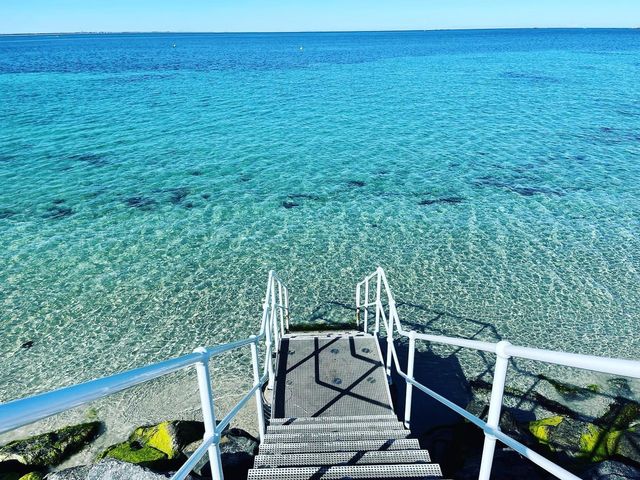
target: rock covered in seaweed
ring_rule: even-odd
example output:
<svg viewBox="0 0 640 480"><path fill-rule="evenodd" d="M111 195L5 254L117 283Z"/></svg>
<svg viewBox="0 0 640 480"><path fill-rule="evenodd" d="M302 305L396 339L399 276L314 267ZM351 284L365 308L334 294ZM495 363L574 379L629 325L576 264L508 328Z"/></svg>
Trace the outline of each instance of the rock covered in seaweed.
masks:
<svg viewBox="0 0 640 480"><path fill-rule="evenodd" d="M0 462L16 461L23 465L41 468L49 468L59 464L70 455L80 450L96 437L101 427L101 422L90 422L71 426L20 440L13 441L0 448Z"/></svg>
<svg viewBox="0 0 640 480"><path fill-rule="evenodd" d="M589 468L585 473L583 477L586 480L640 480L640 470L632 466L620 462L607 460L596 464Z"/></svg>
<svg viewBox="0 0 640 480"><path fill-rule="evenodd" d="M177 464L176 460L180 460L184 458L183 449L191 443L202 439L204 432L204 423L194 421L165 421L156 425L144 426L136 428L127 441L111 446L99 455L99 459L109 458L158 470L168 469Z"/></svg>

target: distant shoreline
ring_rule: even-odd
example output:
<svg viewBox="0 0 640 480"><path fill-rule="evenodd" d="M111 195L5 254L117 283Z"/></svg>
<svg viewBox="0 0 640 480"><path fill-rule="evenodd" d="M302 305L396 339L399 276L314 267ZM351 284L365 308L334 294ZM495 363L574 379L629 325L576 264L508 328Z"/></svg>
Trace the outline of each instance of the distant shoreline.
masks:
<svg viewBox="0 0 640 480"><path fill-rule="evenodd" d="M306 34L370 33L415 33L426 32L495 31L522 31L539 30L543 31L554 30L573 31L596 30L610 30L631 31L640 30L640 27L510 27L488 28L469 28L417 29L403 30L405 29L391 30L340 30L276 31L213 31L209 32L205 31L95 31L60 32L31 32L9 33L0 33L0 37L31 36L56 36L87 35L205 35L249 35L253 34L270 35Z"/></svg>

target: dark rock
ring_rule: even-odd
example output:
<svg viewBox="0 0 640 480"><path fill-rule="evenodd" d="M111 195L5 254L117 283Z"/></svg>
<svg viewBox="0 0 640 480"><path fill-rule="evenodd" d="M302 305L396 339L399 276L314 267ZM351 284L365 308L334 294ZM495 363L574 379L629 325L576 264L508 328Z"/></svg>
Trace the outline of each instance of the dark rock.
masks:
<svg viewBox="0 0 640 480"><path fill-rule="evenodd" d="M585 471L582 478L585 480L640 480L640 469L634 467L620 462L607 460L594 465Z"/></svg>
<svg viewBox="0 0 640 480"><path fill-rule="evenodd" d="M194 170L189 173L193 176L199 176L203 175L203 172L200 170Z"/></svg>
<svg viewBox="0 0 640 480"><path fill-rule="evenodd" d="M34 341L32 340L31 340L24 342L21 346L21 348L25 349L29 349L33 347L34 343Z"/></svg>
<svg viewBox="0 0 640 480"><path fill-rule="evenodd" d="M244 430L233 428L224 432L220 442L221 458L224 477L233 479L246 478L248 472L253 466L254 458L258 451L259 444L258 440ZM211 476L210 464L206 456L199 463L193 472L206 477ZM199 441L187 447L184 452L187 456L191 453L196 450L200 443Z"/></svg>
<svg viewBox="0 0 640 480"><path fill-rule="evenodd" d="M358 187L358 188L366 186L366 182L365 182L361 180L352 180L348 182L348 185L352 187Z"/></svg>
<svg viewBox="0 0 640 480"><path fill-rule="evenodd" d="M510 449L502 449L498 448L495 452L493 462L492 472L493 472L492 478L503 480L550 480L556 478L516 452ZM458 480L477 480L481 462L481 456L477 454L473 454L465 458L460 469L453 473L452 477Z"/></svg>
<svg viewBox="0 0 640 480"><path fill-rule="evenodd" d="M188 196L190 192L188 188L184 187L174 188L169 190L170 196L169 200L172 204L176 205L182 203L184 199Z"/></svg>
<svg viewBox="0 0 640 480"><path fill-rule="evenodd" d="M67 217L73 214L75 212L71 208L58 205L54 206L48 208L46 213L43 216L43 218L50 219L59 219Z"/></svg>
<svg viewBox="0 0 640 480"><path fill-rule="evenodd" d="M82 154L72 155L70 158L71 160L85 163L96 167L103 166L107 165L109 163L107 159L99 154L91 153Z"/></svg>
<svg viewBox="0 0 640 480"><path fill-rule="evenodd" d="M203 194L202 193L202 198L206 200L210 199L211 198L211 194L207 193Z"/></svg>
<svg viewBox="0 0 640 480"><path fill-rule="evenodd" d="M52 203L55 205L59 205L64 203L67 201L64 199L59 198L57 199L52 200Z"/></svg>
<svg viewBox="0 0 640 480"><path fill-rule="evenodd" d="M193 209L195 205L191 202L188 202L183 205L185 207L183 208L189 209Z"/></svg>
<svg viewBox="0 0 640 480"><path fill-rule="evenodd" d="M158 470L166 470L178 466L184 460L183 449L188 445L197 440L201 440L204 434L204 426L202 422L188 421L166 421L156 425L146 426L136 428L127 441L111 446L99 455L98 459L112 458L120 461L134 464Z"/></svg>
<svg viewBox="0 0 640 480"><path fill-rule="evenodd" d="M419 202L419 205L424 206L436 204L458 204L464 202L465 199L461 197L443 197L445 198L431 199L426 199Z"/></svg>
<svg viewBox="0 0 640 480"><path fill-rule="evenodd" d="M137 208L143 210L151 210L156 204L155 200L146 197L140 196L128 197L125 201L124 201L126 205L133 208Z"/></svg>
<svg viewBox="0 0 640 480"><path fill-rule="evenodd" d="M289 209L300 206L298 203L288 200L284 200L281 205L285 208L288 209Z"/></svg>
<svg viewBox="0 0 640 480"><path fill-rule="evenodd" d="M7 209L0 209L0 219L7 219L12 217L18 213L13 210Z"/></svg>
<svg viewBox="0 0 640 480"><path fill-rule="evenodd" d="M14 460L22 464L37 467L46 468L58 465L67 457L83 448L97 435L101 425L99 421L66 427L62 429L31 437L26 439L13 441L0 448L0 462Z"/></svg>

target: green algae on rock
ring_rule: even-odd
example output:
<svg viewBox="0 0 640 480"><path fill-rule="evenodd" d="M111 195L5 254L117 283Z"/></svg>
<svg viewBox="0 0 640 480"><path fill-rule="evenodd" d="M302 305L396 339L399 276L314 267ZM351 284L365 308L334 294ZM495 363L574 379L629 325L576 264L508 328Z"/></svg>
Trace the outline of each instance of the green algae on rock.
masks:
<svg viewBox="0 0 640 480"><path fill-rule="evenodd" d="M99 455L98 459L110 458L158 470L169 468L176 463L175 460L184 458L183 449L192 442L202 440L204 433L204 423L194 421L166 421L155 425L144 426L136 428L127 441L111 446Z"/></svg>
<svg viewBox="0 0 640 480"><path fill-rule="evenodd" d="M56 466L69 456L83 448L98 434L101 424L100 422L91 422L66 427L58 430L11 442L0 448L0 462L16 461L21 464L35 467L46 468Z"/></svg>

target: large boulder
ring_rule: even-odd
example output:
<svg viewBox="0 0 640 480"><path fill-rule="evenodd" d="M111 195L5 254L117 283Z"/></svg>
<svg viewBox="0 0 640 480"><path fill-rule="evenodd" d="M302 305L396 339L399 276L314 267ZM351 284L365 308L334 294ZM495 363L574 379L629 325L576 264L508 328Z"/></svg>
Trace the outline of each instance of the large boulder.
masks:
<svg viewBox="0 0 640 480"><path fill-rule="evenodd" d="M552 451L562 452L571 457L583 459L588 461L597 462L615 457L621 457L640 463L640 433L634 428L623 430L618 430L615 425L609 428L596 424L562 416L554 416L534 421L529 423L529 429L532 435L541 443L548 446Z"/></svg>
<svg viewBox="0 0 640 480"><path fill-rule="evenodd" d="M607 460L596 464L591 467L582 475L585 480L640 480L640 470L632 466L620 462Z"/></svg>
<svg viewBox="0 0 640 480"><path fill-rule="evenodd" d="M253 466L254 458L258 451L259 443L257 439L244 430L236 428L232 428L225 431L222 436L220 442L221 459L223 471L225 478L246 478L248 472ZM211 477L211 472L209 459L206 454L198 463L194 469L194 473L207 477ZM188 457L199 447L201 442L195 442L185 448L185 453Z"/></svg>
<svg viewBox="0 0 640 480"><path fill-rule="evenodd" d="M166 421L159 424L136 428L127 441L110 446L98 456L98 459L109 458L157 470L167 470L180 464L184 459L183 451L186 446L197 440L201 440L204 434L204 423L195 421Z"/></svg>
<svg viewBox="0 0 640 480"><path fill-rule="evenodd" d="M42 469L50 468L59 464L70 455L80 450L96 437L100 429L101 422L91 422L82 424L70 426L54 431L20 440L13 441L0 448L0 462L16 461L21 464Z"/></svg>
<svg viewBox="0 0 640 480"><path fill-rule="evenodd" d="M140 466L107 458L92 466L76 467L64 470L47 475L46 480L146 480L165 480L171 476L169 473L165 474L159 474ZM193 480L189 475L187 478Z"/></svg>
<svg viewBox="0 0 640 480"><path fill-rule="evenodd" d="M30 472L25 474L21 473L4 473L0 472L0 480L44 480L44 473L36 471L37 472Z"/></svg>

